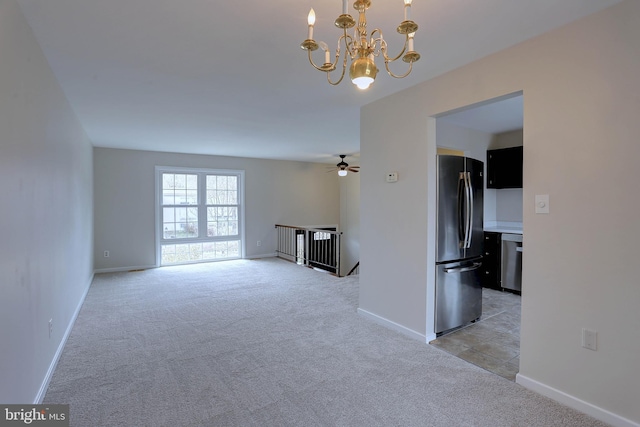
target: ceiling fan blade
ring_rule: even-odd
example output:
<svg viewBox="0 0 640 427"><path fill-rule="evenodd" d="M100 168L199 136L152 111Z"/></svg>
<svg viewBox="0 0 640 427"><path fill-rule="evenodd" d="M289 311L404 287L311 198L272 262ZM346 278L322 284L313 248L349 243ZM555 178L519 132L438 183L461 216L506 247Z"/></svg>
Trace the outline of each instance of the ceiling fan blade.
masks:
<svg viewBox="0 0 640 427"><path fill-rule="evenodd" d="M349 167L346 169L352 172L357 173L359 172L359 168L356 169L355 167Z"/></svg>
<svg viewBox="0 0 640 427"><path fill-rule="evenodd" d="M337 168L333 168L326 171L328 173L333 172L339 169Z"/></svg>

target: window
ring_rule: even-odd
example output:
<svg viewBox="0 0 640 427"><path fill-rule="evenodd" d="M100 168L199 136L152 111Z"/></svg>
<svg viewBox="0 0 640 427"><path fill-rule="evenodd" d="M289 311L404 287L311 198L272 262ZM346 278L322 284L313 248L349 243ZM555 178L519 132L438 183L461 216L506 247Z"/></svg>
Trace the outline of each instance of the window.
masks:
<svg viewBox="0 0 640 427"><path fill-rule="evenodd" d="M157 222L158 226L157 252L160 265L180 264L242 257L242 215L243 171L182 169L161 167L156 167L156 177L158 192Z"/></svg>

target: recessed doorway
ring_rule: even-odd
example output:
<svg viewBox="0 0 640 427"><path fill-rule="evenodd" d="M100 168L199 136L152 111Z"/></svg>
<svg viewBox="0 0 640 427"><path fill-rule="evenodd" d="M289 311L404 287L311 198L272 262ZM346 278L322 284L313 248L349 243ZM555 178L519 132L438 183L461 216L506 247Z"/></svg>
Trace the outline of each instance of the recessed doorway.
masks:
<svg viewBox="0 0 640 427"><path fill-rule="evenodd" d="M510 380L514 381L519 369L521 315L521 295L503 290L500 284L500 265L494 265L497 285L487 286L483 280L482 305L482 316L474 322L440 334L431 344L467 361ZM523 96L521 92L512 95L474 105L436 117L436 146L438 154L462 155L484 161L486 178L487 151L491 150L524 145L523 118ZM484 230L494 232L504 230L518 230L522 235L523 211L522 206L523 188L497 189L488 187L485 179L484 194ZM488 268L492 264L491 254L484 256Z"/></svg>

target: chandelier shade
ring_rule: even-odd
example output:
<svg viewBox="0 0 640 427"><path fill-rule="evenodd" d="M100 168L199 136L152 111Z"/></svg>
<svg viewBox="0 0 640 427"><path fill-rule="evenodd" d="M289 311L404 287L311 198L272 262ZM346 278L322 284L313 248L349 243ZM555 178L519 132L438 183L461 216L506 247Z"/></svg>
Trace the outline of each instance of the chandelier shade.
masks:
<svg viewBox="0 0 640 427"><path fill-rule="evenodd" d="M395 30L400 34L405 36L405 41L401 51L397 56L389 56L387 43L384 38L381 30L376 28L368 35L367 28L366 11L371 7L371 0L357 0L353 3L353 7L358 13L358 22L348 12L348 0L343 0L343 12L335 21L335 26L343 30L343 34L338 39L338 43L333 62L328 45L322 41L318 42L313 38L316 15L313 9L309 12L307 21L308 27L307 39L301 43L301 48L307 50L310 63L315 68L326 73L328 82L333 85L338 85L343 79L345 75L348 61L352 61L349 67L349 76L352 82L360 89L367 89L375 80L378 70L374 59L381 57L384 61L384 66L388 74L395 78L403 78L409 75L412 70L413 63L419 60L420 56L414 49L414 37L418 27L416 23L409 19L412 0L404 0L404 19ZM408 66L406 73L398 75L390 71L389 64L401 58ZM324 52L324 61L323 65L317 65L313 60L312 53L320 47ZM330 73L341 68L339 79L332 81ZM354 27L353 36L347 31ZM341 56L343 59L339 68Z"/></svg>

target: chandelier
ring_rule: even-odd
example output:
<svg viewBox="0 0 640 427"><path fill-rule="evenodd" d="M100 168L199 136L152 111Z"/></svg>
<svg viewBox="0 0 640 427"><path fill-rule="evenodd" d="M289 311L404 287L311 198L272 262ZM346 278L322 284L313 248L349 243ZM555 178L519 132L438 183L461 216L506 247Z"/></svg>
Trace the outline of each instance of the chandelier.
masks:
<svg viewBox="0 0 640 427"><path fill-rule="evenodd" d="M414 35L418 28L417 24L409 19L410 9L412 0L404 0L404 19L397 28L397 32L405 36L405 42L401 52L396 57L389 57L387 50L387 44L380 29L374 29L369 36L367 30L366 10L371 6L371 0L355 0L353 7L359 13L358 24L348 12L347 0L343 0L342 14L335 21L335 26L342 29L344 33L339 37L334 62L331 61L331 56L328 45L322 41L316 42L313 38L313 32L315 21L315 13L312 8L308 16L308 38L301 44L301 48L308 51L309 60L312 66L318 70L326 72L328 82L333 85L337 85L343 80L346 70L348 59L352 59L348 73L353 83L360 89L367 89L375 80L378 69L373 60L377 57L383 56L386 72L394 78L404 78L410 74L414 62L420 60L420 55L414 51ZM400 59L409 64L405 74L397 75L390 70L389 63ZM324 51L324 64L319 66L315 64L311 53L320 47ZM341 47L344 47L341 75L337 81L332 81L330 73L337 69L341 54ZM347 29L355 27L353 36L347 33Z"/></svg>

